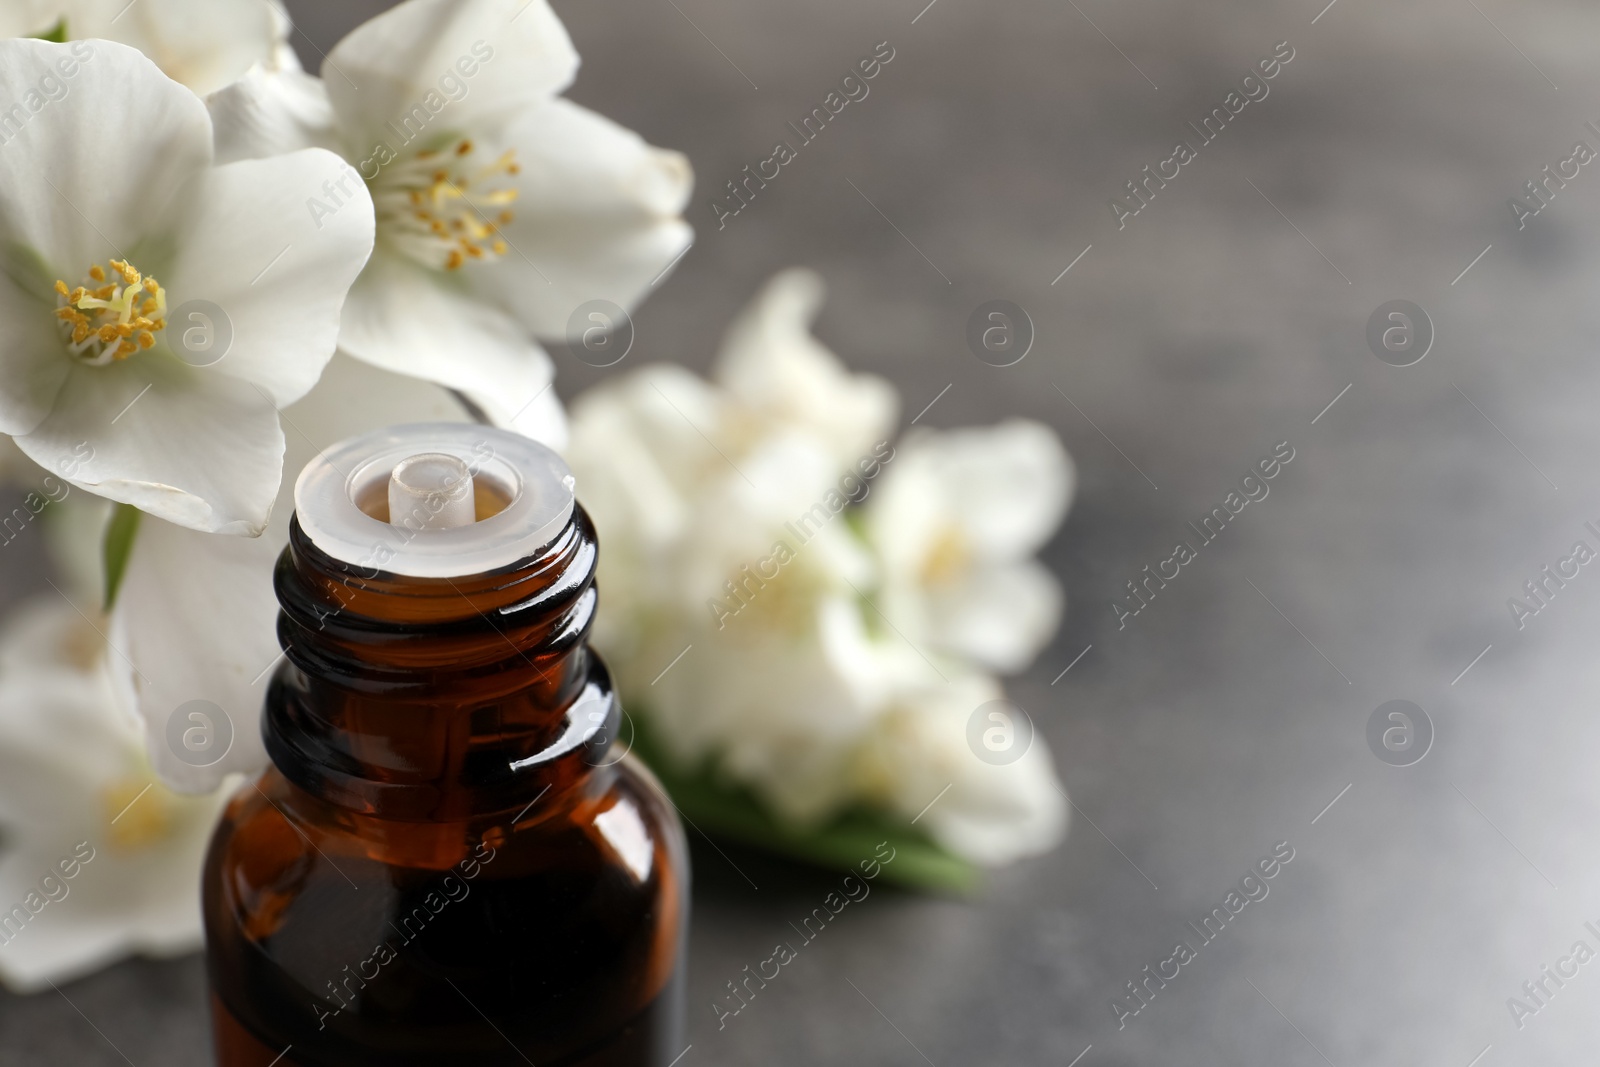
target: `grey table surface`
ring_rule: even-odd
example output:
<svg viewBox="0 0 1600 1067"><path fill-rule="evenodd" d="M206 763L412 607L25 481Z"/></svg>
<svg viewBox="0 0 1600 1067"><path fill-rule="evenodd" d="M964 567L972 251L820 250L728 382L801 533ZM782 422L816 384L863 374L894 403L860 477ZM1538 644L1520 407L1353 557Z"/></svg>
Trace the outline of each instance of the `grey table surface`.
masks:
<svg viewBox="0 0 1600 1067"><path fill-rule="evenodd" d="M832 879L739 852L755 890L712 851L698 851L685 1067L716 1064L1501 1065L1593 1062L1600 968L1584 966L1519 1027L1506 1002L1600 923L1600 723L1594 714L1600 579L1585 567L1519 630L1506 603L1598 521L1600 176L1585 167L1520 231L1507 202L1600 122L1600 10L1574 0L1240 1L1225 4L935 0L779 2L565 0L557 4L586 60L573 97L692 157L700 185L690 211L700 241L638 316L633 363L665 358L704 368L723 326L766 274L793 263L814 265L832 286L819 331L854 366L886 374L934 427L986 423L1021 413L1054 425L1078 461L1082 488L1070 519L1044 555L1071 591L1063 632L1011 691L1048 740L1077 809L1069 840L1049 856L997 873L971 901L880 892L845 915L722 1030L709 1003L819 901ZM209 1063L199 962L130 962L45 997L0 997L0 1065ZM719 231L708 201L884 39L897 58L748 208ZM1280 441L1296 458L1139 616L1120 629L1111 601ZM1270 87L1120 230L1108 201L1218 104L1256 61L1286 39L1296 54ZM1280 840L1296 849L1293 863L1124 1028L1111 1005ZM962 332L976 305L999 297L1026 308L1038 338L1022 363L998 369L973 358ZM1368 350L1367 318L1393 298L1425 307L1437 336L1421 363L1397 369ZM1374 708L1396 698L1416 702L1435 726L1431 751L1409 768L1376 759L1365 734ZM295 2L312 60L372 6ZM25 544L0 559L7 601L44 588ZM603 374L567 360L557 382L568 399Z"/></svg>

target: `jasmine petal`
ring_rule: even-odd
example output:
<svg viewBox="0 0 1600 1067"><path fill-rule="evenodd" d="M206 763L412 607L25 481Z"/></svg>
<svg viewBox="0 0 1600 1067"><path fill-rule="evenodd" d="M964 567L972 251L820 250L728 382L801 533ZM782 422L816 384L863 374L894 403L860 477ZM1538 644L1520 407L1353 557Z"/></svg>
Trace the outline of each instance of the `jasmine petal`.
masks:
<svg viewBox="0 0 1600 1067"><path fill-rule="evenodd" d="M0 102L20 101L0 118L0 247L6 248L0 286L0 429L39 465L89 491L200 531L255 535L263 530L280 479L284 440L275 411L311 389L334 349L345 294L372 251L373 224L367 191L331 152L311 148L275 158L213 165L211 121L203 103L138 52L118 43L76 40L67 45L15 38L0 42ZM348 209L329 219L313 219L304 207L308 195L339 179L349 190ZM209 356L192 349L220 332L222 349ZM85 147L114 166L86 166Z"/></svg>

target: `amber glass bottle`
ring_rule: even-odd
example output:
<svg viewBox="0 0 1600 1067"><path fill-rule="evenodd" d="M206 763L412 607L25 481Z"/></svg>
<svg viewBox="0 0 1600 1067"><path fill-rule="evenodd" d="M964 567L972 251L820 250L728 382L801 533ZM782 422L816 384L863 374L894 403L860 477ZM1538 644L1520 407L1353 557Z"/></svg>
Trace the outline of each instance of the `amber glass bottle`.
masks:
<svg viewBox="0 0 1600 1067"><path fill-rule="evenodd" d="M221 1067L331 1067L536 1064L540 1067L666 1067L682 1050L680 1001L689 885L683 833L660 786L618 743L619 709L604 666L585 644L595 605L596 536L558 456L524 439L484 427L434 424L386 430L333 448L301 475L288 548L278 564L279 636L287 655L269 686L262 728L273 767L234 799L214 837L204 872L204 908L216 1044Z"/></svg>

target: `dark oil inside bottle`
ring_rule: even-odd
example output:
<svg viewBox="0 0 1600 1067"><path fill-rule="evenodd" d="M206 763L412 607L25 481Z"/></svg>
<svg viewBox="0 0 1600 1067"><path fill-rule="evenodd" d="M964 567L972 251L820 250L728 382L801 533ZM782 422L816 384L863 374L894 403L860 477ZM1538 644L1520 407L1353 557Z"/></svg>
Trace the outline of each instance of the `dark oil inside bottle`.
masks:
<svg viewBox="0 0 1600 1067"><path fill-rule="evenodd" d="M321 553L295 524L277 575L281 640L289 655L269 689L262 732L275 767L234 798L212 842L205 873L204 901L216 1044L221 1067L414 1067L465 1064L571 1067L666 1067L683 1052L681 990L688 901L688 862L681 830L664 792L618 741L620 712L605 668L584 643L595 605L593 529L580 507L566 531L539 555L501 573L454 579L412 579L351 567Z"/></svg>

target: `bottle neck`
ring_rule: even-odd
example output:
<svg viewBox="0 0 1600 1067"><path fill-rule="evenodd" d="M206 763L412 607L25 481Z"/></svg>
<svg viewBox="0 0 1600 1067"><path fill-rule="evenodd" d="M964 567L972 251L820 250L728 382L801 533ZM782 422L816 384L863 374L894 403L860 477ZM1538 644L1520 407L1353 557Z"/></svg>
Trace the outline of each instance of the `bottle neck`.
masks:
<svg viewBox="0 0 1600 1067"><path fill-rule="evenodd" d="M278 631L287 659L269 688L262 727L267 753L285 778L316 799L360 814L407 821L468 819L515 810L548 792L555 796L579 787L612 758L606 755L620 715L606 671L585 644L596 606L597 540L588 515L577 507L567 528L537 554L501 571L458 578L413 578L343 563L320 551L295 520L274 577L280 608Z"/></svg>

